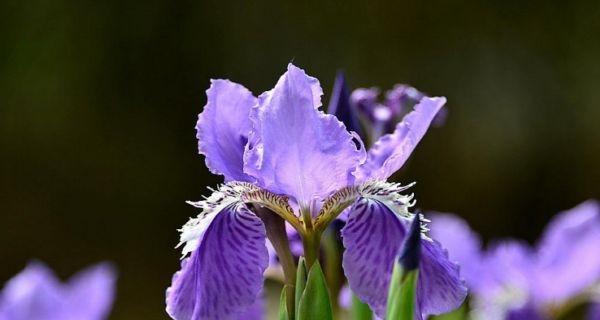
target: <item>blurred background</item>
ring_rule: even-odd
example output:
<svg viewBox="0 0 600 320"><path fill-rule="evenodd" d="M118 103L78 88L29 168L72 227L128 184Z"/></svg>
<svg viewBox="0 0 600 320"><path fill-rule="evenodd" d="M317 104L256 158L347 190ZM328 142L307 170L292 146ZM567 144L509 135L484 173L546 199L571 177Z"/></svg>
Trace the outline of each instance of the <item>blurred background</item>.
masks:
<svg viewBox="0 0 600 320"><path fill-rule="evenodd" d="M32 257L46 261L63 279L86 265L103 260L113 261L120 270L117 299L111 319L164 319L164 291L179 266L178 228L197 212L183 201L197 200L222 179L209 173L197 151L194 128L198 113L202 110L210 78L227 78L243 84L257 94L271 88L290 60L321 80L327 102L336 70L345 69L351 88L377 86L385 90L402 81L430 94L447 96L449 115L445 126L431 130L395 180L419 182L414 189L421 209L459 213L487 239L516 236L534 242L551 216L586 199L600 196L600 3L596 1L395 1L372 3L353 1L304 1L297 4L230 1L147 1L138 4L119 1L31 1L0 1L0 283L20 271Z"/></svg>

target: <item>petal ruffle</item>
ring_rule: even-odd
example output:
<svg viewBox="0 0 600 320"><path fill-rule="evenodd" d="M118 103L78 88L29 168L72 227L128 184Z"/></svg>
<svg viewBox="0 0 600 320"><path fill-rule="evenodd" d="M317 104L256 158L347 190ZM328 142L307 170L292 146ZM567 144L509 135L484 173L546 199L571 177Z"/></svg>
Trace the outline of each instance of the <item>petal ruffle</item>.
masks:
<svg viewBox="0 0 600 320"><path fill-rule="evenodd" d="M94 320L107 319L109 313L111 309L115 292L116 272L112 266L108 262L91 267L76 274L69 280L68 287L68 304L70 319L79 319Z"/></svg>
<svg viewBox="0 0 600 320"><path fill-rule="evenodd" d="M591 285L600 281L600 254L596 254L600 246L600 203L591 200L581 204L570 210L557 215L548 225L538 245L538 278L534 294L537 302L546 303L560 303L580 293Z"/></svg>
<svg viewBox="0 0 600 320"><path fill-rule="evenodd" d="M405 116L402 121L396 127L395 131L380 138L368 152L366 161L359 169L357 173L357 178L360 182L372 179L385 180L402 167L416 146L425 134L431 122L440 109L441 109L447 100L443 97L425 97L415 106L414 110Z"/></svg>
<svg viewBox="0 0 600 320"><path fill-rule="evenodd" d="M376 200L361 198L351 208L346 226L342 230L343 243L345 248L342 264L351 289L362 300L367 303L378 316L383 317L385 313L388 289L394 262L406 234L407 223L391 211L387 206ZM427 240L422 240L422 259L420 265L419 282L417 292L418 298L419 313L426 314L433 314L451 310L459 306L466 296L466 289L462 284L459 278L457 266L449 261L446 254L437 243L433 243Z"/></svg>
<svg viewBox="0 0 600 320"><path fill-rule="evenodd" d="M252 181L243 171L243 154L251 127L249 116L251 108L257 103L257 99L253 96L251 92L241 85L227 80L211 80L211 85L207 92L207 103L199 117L196 125L199 153L206 155L206 165L212 173L224 175L226 181Z"/></svg>
<svg viewBox="0 0 600 320"><path fill-rule="evenodd" d="M346 130L345 126L332 115L328 115L319 110L322 91L317 80L309 76L301 69L289 63L287 72L280 78L274 89L259 96L259 105L253 111L251 116L254 126L244 158L245 162L244 171L258 179L259 185L275 193L290 195L301 205L308 205L316 198L322 198L342 187L352 184L353 178L351 174L364 158L364 151L357 148L352 135Z"/></svg>
<svg viewBox="0 0 600 320"><path fill-rule="evenodd" d="M229 319L234 318L252 306L263 286L263 275L268 263L268 255L265 243L266 236L263 222L243 205L239 204L231 204L226 207L217 215L203 234L198 247L189 258L183 261L181 270L174 275L172 285L167 291L167 311L172 318L179 320L196 319Z"/></svg>

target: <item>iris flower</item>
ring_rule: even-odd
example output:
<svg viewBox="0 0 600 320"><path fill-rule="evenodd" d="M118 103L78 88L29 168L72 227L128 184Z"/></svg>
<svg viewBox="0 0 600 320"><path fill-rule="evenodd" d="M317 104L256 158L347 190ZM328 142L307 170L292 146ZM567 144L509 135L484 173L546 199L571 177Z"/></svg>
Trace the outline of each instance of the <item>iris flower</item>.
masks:
<svg viewBox="0 0 600 320"><path fill-rule="evenodd" d="M595 303L591 305L587 315L587 320L600 320L600 303Z"/></svg>
<svg viewBox="0 0 600 320"><path fill-rule="evenodd" d="M475 309L474 313L475 319L533 319L548 319L568 312L573 303L588 299L594 285L600 285L600 256L597 251L600 246L600 205L595 201L587 201L553 218L535 248L516 240L508 240L497 243L487 250L483 252L478 235L471 230L466 223L459 218L451 215L435 215L432 223L430 235L441 242L449 251L450 257L461 265L461 271L473 296Z"/></svg>
<svg viewBox="0 0 600 320"><path fill-rule="evenodd" d="M110 265L104 264L97 265L82 271L75 275L66 283L61 283L51 270L40 262L32 262L20 273L8 281L0 295L0 320L95 320L106 319L112 304L114 292L115 273Z"/></svg>
<svg viewBox="0 0 600 320"><path fill-rule="evenodd" d="M329 105L328 112L337 116L346 126L350 130L357 132L365 142L374 142L384 134L392 133L396 126L409 111L423 99L426 95L410 85L402 84L397 84L390 90L386 92L383 101L379 102L380 89L376 87L366 88L357 88L350 93L344 74L340 72L336 78L333 95ZM444 122L447 115L446 109L440 109L432 121L432 125L441 126Z"/></svg>
<svg viewBox="0 0 600 320"><path fill-rule="evenodd" d="M302 237L307 267L311 266L317 258L321 233L344 210L348 210L348 220L342 232L344 246L343 267L351 289L379 315L385 314L386 296L394 260L413 216L408 209L414 204L412 196L401 194L408 186L386 182L387 178L400 168L423 136L433 118L445 103L445 98L423 98L391 134L381 137L367 153L358 134L349 131L335 116L320 111L322 90L317 79L309 76L301 69L289 63L286 74L282 75L273 89L262 94L257 98L243 86L227 80L212 80L207 93L207 103L196 125L200 153L206 157L207 167L215 174L224 175L225 183L204 200L192 203L202 212L183 226L180 237L184 257L180 271L175 274L166 298L168 315L176 319L230 319L236 317L254 303L263 285L263 275L269 259L265 244L267 235L277 250L280 239L274 237L272 218L280 219L291 225ZM463 300L467 291L459 278L457 266L449 261L445 252L438 243L425 237L423 241L421 267L417 298L419 314L436 314L455 309ZM284 227L282 238L287 239Z"/></svg>

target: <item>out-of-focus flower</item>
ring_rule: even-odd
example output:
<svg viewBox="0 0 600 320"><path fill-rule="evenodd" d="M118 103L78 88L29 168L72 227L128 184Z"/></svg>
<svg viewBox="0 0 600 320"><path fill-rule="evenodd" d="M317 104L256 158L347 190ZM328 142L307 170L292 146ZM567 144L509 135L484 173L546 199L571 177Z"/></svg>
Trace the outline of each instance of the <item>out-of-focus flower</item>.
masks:
<svg viewBox="0 0 600 320"><path fill-rule="evenodd" d="M84 270L71 277L68 282L62 283L49 268L39 262L31 262L25 269L7 282L0 296L0 320L95 320L106 319L112 306L116 276L115 272L109 264L100 264Z"/></svg>
<svg viewBox="0 0 600 320"><path fill-rule="evenodd" d="M414 203L411 196L401 194L408 187L384 181L402 166L426 132L432 120L445 103L445 98L424 98L396 126L394 133L381 137L367 153L359 136L350 132L336 117L320 112L322 90L317 79L309 76L302 70L290 64L273 89L256 98L244 87L226 80L214 80L207 92L208 102L200 116L196 127L200 153L205 155L207 167L214 173L224 175L226 183L203 201L190 203L203 210L199 216L190 220L181 230L181 242L185 258L167 293L167 311L174 319L221 319L235 316L246 310L254 303L263 285L263 275L269 259L265 241L267 233L256 207L268 209L265 214L275 214L286 221L302 236L307 265L316 259L321 234L340 213L348 208L348 220L342 232L345 249L343 266L351 288L381 316L385 313L386 297L395 257L413 216L408 210ZM424 237L417 301L420 314L436 314L455 309L466 296L466 289L459 280L457 267L449 261L439 244Z"/></svg>
<svg viewBox="0 0 600 320"><path fill-rule="evenodd" d="M344 74L340 72L337 76L330 101L328 112L337 116L346 126L349 130L357 132L365 142L374 142L382 136L393 132L397 124L402 121L404 116L414 108L426 95L411 86L403 84L396 84L393 89L386 92L385 98L381 103L378 99L381 91L376 87L368 88L357 88L349 94ZM432 126L442 126L447 116L447 109L441 109L432 120Z"/></svg>
<svg viewBox="0 0 600 320"><path fill-rule="evenodd" d="M336 77L327 112L337 117L346 127L348 131L354 131L362 137L364 137L355 103L351 105L350 94L343 71L338 73Z"/></svg>
<svg viewBox="0 0 600 320"><path fill-rule="evenodd" d="M589 308L586 320L600 320L600 303L593 303Z"/></svg>
<svg viewBox="0 0 600 320"><path fill-rule="evenodd" d="M564 308L571 299L588 294L592 286L600 281L600 255L595 254L600 246L600 205L595 201L587 201L568 211L558 214L549 224L535 248L515 240L506 240L497 243L484 252L479 238L464 221L455 216L438 214L434 215L430 233L433 238L438 240L448 249L451 259L459 263L462 269L461 274L465 279L474 297L475 316L484 319L544 319L550 313L563 313Z"/></svg>

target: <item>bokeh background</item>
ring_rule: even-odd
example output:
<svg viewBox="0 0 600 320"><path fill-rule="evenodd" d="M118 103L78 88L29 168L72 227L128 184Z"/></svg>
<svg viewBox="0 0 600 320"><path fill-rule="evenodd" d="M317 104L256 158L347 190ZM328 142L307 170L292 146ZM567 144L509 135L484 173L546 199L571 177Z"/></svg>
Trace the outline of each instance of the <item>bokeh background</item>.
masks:
<svg viewBox="0 0 600 320"><path fill-rule="evenodd" d="M352 87L377 86L386 89L398 82L407 82L428 93L448 96L449 117L445 126L430 131L396 180L418 182L415 190L421 209L460 213L487 239L512 236L534 241L552 215L600 193L600 2L596 1L330 1L304 1L300 3L278 3L230 1L0 1L0 283L8 279L33 258L42 259L65 278L84 266L102 260L111 260L120 268L119 292L111 319L164 319L164 292L179 264L177 229L196 211L183 201L198 199L221 180L209 174L196 150L194 124L204 104L210 78L225 77L244 84L256 94L271 88L290 60L320 79L328 97L336 70L343 67Z"/></svg>

